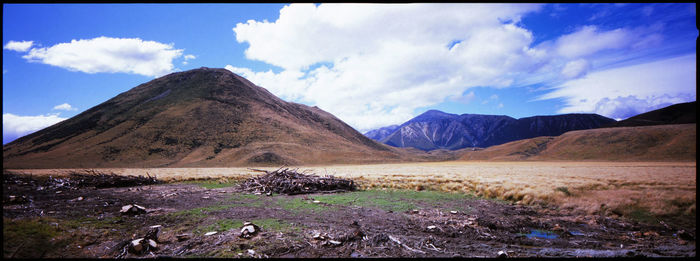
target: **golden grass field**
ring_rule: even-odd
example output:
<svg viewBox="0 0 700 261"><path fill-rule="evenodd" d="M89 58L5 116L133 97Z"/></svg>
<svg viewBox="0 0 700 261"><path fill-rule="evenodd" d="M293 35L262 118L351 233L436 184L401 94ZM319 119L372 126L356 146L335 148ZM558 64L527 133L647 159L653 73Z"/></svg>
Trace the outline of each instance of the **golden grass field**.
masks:
<svg viewBox="0 0 700 261"><path fill-rule="evenodd" d="M299 170L322 175L352 178L364 188L381 188L430 189L454 192L463 192L525 204L552 204L584 214L605 213L615 215L633 215L640 211L662 216L675 215L696 215L696 162L556 162L552 161L486 162L473 161L461 162L446 162L348 165L298 166ZM125 175L144 175L148 173L166 181L202 179L239 180L260 173L246 168L106 168L94 170ZM77 169L26 169L14 171L38 175L63 175ZM262 167L258 169L273 170L277 168Z"/></svg>

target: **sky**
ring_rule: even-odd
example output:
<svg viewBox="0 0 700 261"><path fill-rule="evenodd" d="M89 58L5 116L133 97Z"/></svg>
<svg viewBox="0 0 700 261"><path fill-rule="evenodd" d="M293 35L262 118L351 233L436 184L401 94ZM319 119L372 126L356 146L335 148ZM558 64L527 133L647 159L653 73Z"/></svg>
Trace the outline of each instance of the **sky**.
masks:
<svg viewBox="0 0 700 261"><path fill-rule="evenodd" d="M361 132L404 122L430 109L454 113L505 115L517 118L568 113L595 113L619 120L676 103L696 101L696 41L698 34L695 3L639 3L611 4L3 4L3 144L76 115L138 85L171 73L204 67L229 69L285 100L318 107L333 114Z"/></svg>

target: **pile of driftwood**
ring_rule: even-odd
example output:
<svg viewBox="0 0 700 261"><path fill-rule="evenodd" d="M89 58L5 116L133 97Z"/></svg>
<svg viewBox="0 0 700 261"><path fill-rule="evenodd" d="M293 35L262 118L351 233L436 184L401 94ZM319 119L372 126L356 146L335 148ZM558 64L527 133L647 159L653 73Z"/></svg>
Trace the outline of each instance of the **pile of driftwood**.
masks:
<svg viewBox="0 0 700 261"><path fill-rule="evenodd" d="M328 176L322 177L310 174L298 173L297 169L293 170L280 168L274 171L269 171L254 169L250 169L254 171L264 172L266 174L249 179L245 181L240 185L242 190L257 194L268 194L275 193L291 195L310 193L330 193L356 190L356 186L353 180L336 178L332 176Z"/></svg>
<svg viewBox="0 0 700 261"><path fill-rule="evenodd" d="M49 180L49 184L54 186L71 188L88 187L102 188L117 187L124 187L157 184L163 183L163 182L151 176L147 173L147 177L141 176L131 176L119 175L112 173L106 174L92 170L87 170L85 174L76 172L71 173L67 178L55 178L51 177Z"/></svg>

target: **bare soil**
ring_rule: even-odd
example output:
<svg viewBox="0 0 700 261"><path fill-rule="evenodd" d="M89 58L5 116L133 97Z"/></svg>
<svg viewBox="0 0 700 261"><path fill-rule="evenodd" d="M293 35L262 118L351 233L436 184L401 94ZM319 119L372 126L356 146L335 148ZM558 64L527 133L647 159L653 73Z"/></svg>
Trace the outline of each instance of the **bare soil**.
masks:
<svg viewBox="0 0 700 261"><path fill-rule="evenodd" d="M424 195L442 195L428 191L370 192L362 191L333 194L277 195L250 195L238 187L215 184L209 187L195 183L179 183L111 188L48 186L42 180L24 175L3 174L3 258L76 258L90 257L113 258L119 256L126 242L144 236L150 226L161 225L158 248L139 255L128 253L125 257L139 258L164 257L425 257L497 257L500 251L509 257L691 257L696 255L695 228L663 223L641 223L631 220L592 215L580 217L556 208L515 205L509 202L472 197L450 195L433 200L424 200ZM251 221L261 227L261 231L249 239L239 237L242 221ZM132 216L120 215L120 209L129 203L146 207L148 213ZM360 199L365 195L372 200L373 195L389 195L376 198L376 204L367 204ZM340 204L330 199L357 198L349 204ZM179 241L175 235L190 234L190 239ZM205 236L208 231L217 231L215 235Z"/></svg>

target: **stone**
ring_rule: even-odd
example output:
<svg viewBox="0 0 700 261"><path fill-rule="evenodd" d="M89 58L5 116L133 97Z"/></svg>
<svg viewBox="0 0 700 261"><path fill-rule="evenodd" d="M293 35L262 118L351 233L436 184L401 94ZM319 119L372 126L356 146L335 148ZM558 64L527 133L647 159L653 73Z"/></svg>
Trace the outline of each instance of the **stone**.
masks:
<svg viewBox="0 0 700 261"><path fill-rule="evenodd" d="M342 242L334 240L330 240L327 242L333 245L337 246L342 244Z"/></svg>
<svg viewBox="0 0 700 261"><path fill-rule="evenodd" d="M207 236L209 236L219 233L216 231L210 231L212 232L208 232L203 235Z"/></svg>
<svg viewBox="0 0 700 261"><path fill-rule="evenodd" d="M239 237L246 238L250 238L254 236L259 232L260 228L256 225L250 222L244 222L242 227L241 230Z"/></svg>
<svg viewBox="0 0 700 261"><path fill-rule="evenodd" d="M143 207L135 204L130 204L122 207L120 211L121 214L136 215L146 213L146 208Z"/></svg>
<svg viewBox="0 0 700 261"><path fill-rule="evenodd" d="M508 256L508 255L504 250L503 252L502 250L498 252L497 255L498 258L507 258Z"/></svg>
<svg viewBox="0 0 700 261"><path fill-rule="evenodd" d="M322 203L320 201L316 200L314 200L313 203L317 204Z"/></svg>
<svg viewBox="0 0 700 261"><path fill-rule="evenodd" d="M191 235L189 234L178 234L180 235L176 235L176 239L181 242L181 241L185 241L189 239L190 239Z"/></svg>
<svg viewBox="0 0 700 261"><path fill-rule="evenodd" d="M459 212L455 211L450 211L451 214L456 214Z"/></svg>
<svg viewBox="0 0 700 261"><path fill-rule="evenodd" d="M139 238L139 239L132 240L130 244L130 249L133 253L138 254L142 253L144 249L142 242L144 240L143 238Z"/></svg>
<svg viewBox="0 0 700 261"><path fill-rule="evenodd" d="M146 239L151 239L157 242L158 242L158 234L160 231L162 227L162 225L153 225L155 226L150 226L148 231L144 237Z"/></svg>
<svg viewBox="0 0 700 261"><path fill-rule="evenodd" d="M437 228L437 226L433 225L431 225L426 228L429 230L433 230Z"/></svg>
<svg viewBox="0 0 700 261"><path fill-rule="evenodd" d="M150 249L157 249L158 245L157 242L151 239L148 239L148 244Z"/></svg>

